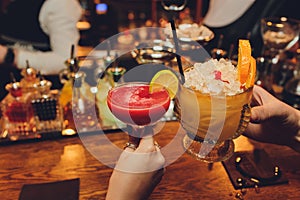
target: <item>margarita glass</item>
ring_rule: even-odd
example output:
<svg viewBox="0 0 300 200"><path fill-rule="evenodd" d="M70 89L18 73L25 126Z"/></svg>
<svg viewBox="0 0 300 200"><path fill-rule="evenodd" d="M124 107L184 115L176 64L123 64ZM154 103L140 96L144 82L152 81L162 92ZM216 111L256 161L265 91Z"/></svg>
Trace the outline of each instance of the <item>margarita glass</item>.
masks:
<svg viewBox="0 0 300 200"><path fill-rule="evenodd" d="M128 82L117 86L113 88L108 92L107 101L108 106L114 116L123 122L133 127L136 130L132 132L139 134L140 135L133 135L136 137L142 137L142 131L145 126L149 126L154 124L161 119L168 109L170 104L170 99L169 94L167 90L162 88L161 90L150 93L149 90L149 84L144 82Z"/></svg>

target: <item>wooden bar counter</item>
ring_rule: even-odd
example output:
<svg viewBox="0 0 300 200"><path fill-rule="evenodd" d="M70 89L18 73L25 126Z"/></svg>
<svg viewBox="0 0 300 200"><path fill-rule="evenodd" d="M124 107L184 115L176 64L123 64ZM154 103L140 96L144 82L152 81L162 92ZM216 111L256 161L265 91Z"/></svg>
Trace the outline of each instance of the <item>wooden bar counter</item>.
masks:
<svg viewBox="0 0 300 200"><path fill-rule="evenodd" d="M60 139L32 142L25 142L14 144L0 146L0 199L5 200L17 200L24 184L32 184L66 180L76 178L80 178L80 192L79 198L85 200L100 199L104 199L107 191L108 182L112 169L103 164L94 157L87 149L84 144L88 140L93 141L96 149L99 143L96 141L107 138L121 149L127 139L126 133L119 131L103 134L87 134L84 143L80 137L68 137ZM149 199L238 199L237 194L241 192L233 187L222 163L215 163L212 165L198 161L186 154L182 154L166 167L166 171L162 181L157 187ZM289 148L275 145L263 144L263 148L274 161L278 164L289 181L287 184L277 185L262 187L257 190L253 188L249 188L243 191L243 199L300 199L300 154L295 152ZM168 154L173 152L164 151L169 144L173 143L175 151L183 150L180 142L184 132L180 130L178 122L173 122L166 122L162 130L155 136L157 141L162 147L162 154ZM252 151L253 147L247 138L242 136L235 140L236 147L236 151Z"/></svg>

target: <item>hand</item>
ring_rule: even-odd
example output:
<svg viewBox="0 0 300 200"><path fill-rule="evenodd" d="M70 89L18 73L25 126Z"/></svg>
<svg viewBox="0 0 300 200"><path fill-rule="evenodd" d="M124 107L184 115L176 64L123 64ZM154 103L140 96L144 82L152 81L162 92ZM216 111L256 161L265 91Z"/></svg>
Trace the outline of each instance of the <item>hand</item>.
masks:
<svg viewBox="0 0 300 200"><path fill-rule="evenodd" d="M134 200L144 200L148 198L151 194L155 187L161 180L164 173L164 169L163 167L165 160L158 147L154 145L154 141L152 137L148 136L140 140L138 148L134 150L130 148L126 148L124 152L122 153L114 170L110 179L109 184L106 200L127 200L129 199Z"/></svg>
<svg viewBox="0 0 300 200"><path fill-rule="evenodd" d="M276 144L282 145L286 145L300 152L300 111L295 109L274 97L265 90L258 86L254 86L252 99L251 120L246 131L245 131L244 135L250 138L258 141Z"/></svg>

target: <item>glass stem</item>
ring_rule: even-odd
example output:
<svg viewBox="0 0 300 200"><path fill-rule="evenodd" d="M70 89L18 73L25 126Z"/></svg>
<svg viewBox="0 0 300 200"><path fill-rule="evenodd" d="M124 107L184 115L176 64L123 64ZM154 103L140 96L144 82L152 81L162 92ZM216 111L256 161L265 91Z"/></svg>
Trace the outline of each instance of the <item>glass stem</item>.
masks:
<svg viewBox="0 0 300 200"><path fill-rule="evenodd" d="M138 138L142 138L144 131L144 126L131 126L132 128L132 133L130 135Z"/></svg>
<svg viewBox="0 0 300 200"><path fill-rule="evenodd" d="M140 139L150 135L153 136L153 127L151 126L132 126L128 125L127 128L129 137L129 141L135 143L135 144L139 144ZM147 130L147 129L151 129L152 130Z"/></svg>
<svg viewBox="0 0 300 200"><path fill-rule="evenodd" d="M129 142L137 145L137 147L139 143L142 136L143 131L143 127L135 126L127 125L128 140Z"/></svg>

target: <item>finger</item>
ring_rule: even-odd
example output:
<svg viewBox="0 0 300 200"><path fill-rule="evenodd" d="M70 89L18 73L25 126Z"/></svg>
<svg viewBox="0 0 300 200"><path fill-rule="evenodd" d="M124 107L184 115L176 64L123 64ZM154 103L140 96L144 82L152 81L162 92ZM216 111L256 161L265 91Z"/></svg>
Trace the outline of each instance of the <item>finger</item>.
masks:
<svg viewBox="0 0 300 200"><path fill-rule="evenodd" d="M262 133L263 133L262 126L259 124L249 123L249 124L246 130L243 134L244 135L249 138L252 139L263 142L265 141L265 140L264 136L265 137Z"/></svg>
<svg viewBox="0 0 300 200"><path fill-rule="evenodd" d="M252 107L251 111L251 115L250 120L252 123L259 123L266 119L265 112L265 110L263 106L255 106L257 107Z"/></svg>
<svg viewBox="0 0 300 200"><path fill-rule="evenodd" d="M253 91L253 93L251 101L251 105L254 106L258 106L266 104L274 99L274 98L271 94L261 87L256 85L255 84Z"/></svg>
<svg viewBox="0 0 300 200"><path fill-rule="evenodd" d="M129 135L128 138L129 136L128 141L129 142L133 144L137 147L138 147L140 142L140 138Z"/></svg>
<svg viewBox="0 0 300 200"><path fill-rule="evenodd" d="M124 147L124 150L127 151L132 152L136 150L137 148L137 147L134 143L128 142L127 142Z"/></svg>
<svg viewBox="0 0 300 200"><path fill-rule="evenodd" d="M154 142L154 146L155 144L156 151L160 151L161 146L155 141Z"/></svg>
<svg viewBox="0 0 300 200"><path fill-rule="evenodd" d="M127 147L128 148L126 148L123 150L129 152L133 152L136 151L132 148Z"/></svg>
<svg viewBox="0 0 300 200"><path fill-rule="evenodd" d="M163 167L165 163L165 159L163 155L162 155L160 151L156 151L146 152L148 151L143 149L144 146L148 146L149 144L153 146L153 138L151 143L150 144L151 138L147 138L144 143L144 138L142 141L140 146L136 151L132 152L127 152L127 150L129 151L133 151L129 149L127 149L122 152L116 165L115 168L116 169L120 171L132 173L141 173L157 171Z"/></svg>
<svg viewBox="0 0 300 200"><path fill-rule="evenodd" d="M251 107L256 106L262 105L262 103L259 93L260 95L260 87L255 85L254 87L252 96L251 101Z"/></svg>
<svg viewBox="0 0 300 200"><path fill-rule="evenodd" d="M140 143L136 151L136 152L140 152L145 153L156 151L156 148L154 144L154 140L153 137L145 137L147 138L142 138L140 141Z"/></svg>

